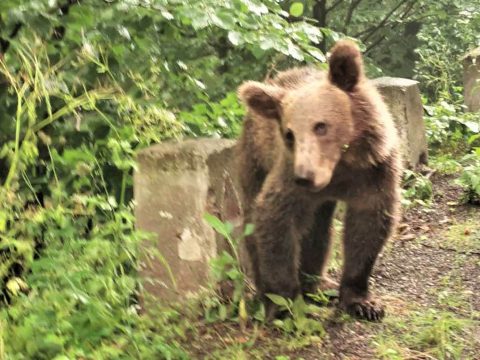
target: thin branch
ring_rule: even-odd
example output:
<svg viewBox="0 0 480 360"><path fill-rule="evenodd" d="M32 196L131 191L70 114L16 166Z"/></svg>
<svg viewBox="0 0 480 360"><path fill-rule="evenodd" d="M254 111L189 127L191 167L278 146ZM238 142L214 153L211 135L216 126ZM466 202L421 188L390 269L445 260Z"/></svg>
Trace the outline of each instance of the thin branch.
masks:
<svg viewBox="0 0 480 360"><path fill-rule="evenodd" d="M386 36L384 35L368 46L364 53L366 55L376 47L382 43L386 38ZM416 3L414 0L405 10L401 16L400 15L400 19L404 20L408 16L410 12L414 7ZM390 31L394 30L399 24L402 24L400 22L397 22L393 23L390 29Z"/></svg>
<svg viewBox="0 0 480 360"><path fill-rule="evenodd" d="M382 20L380 24L372 26L361 31L353 35L353 37L358 38L360 38L362 35L367 34L371 32L376 31L380 28L381 28L382 24L386 22L393 14L395 10L397 10L399 6L397 6ZM409 0L404 0L399 4L400 6ZM415 3L418 0L414 0Z"/></svg>
<svg viewBox="0 0 480 360"><path fill-rule="evenodd" d="M327 14L331 11L335 9L336 7L342 3L343 3L343 0L339 0L337 1L328 8L325 9L325 13Z"/></svg>
<svg viewBox="0 0 480 360"><path fill-rule="evenodd" d="M409 1L407 0L402 0L392 9L376 27L374 27L370 33L362 39L362 43L363 41L364 43L374 34L385 25L385 24L396 11L403 5Z"/></svg>
<svg viewBox="0 0 480 360"><path fill-rule="evenodd" d="M313 8L313 17L318 23L318 27L323 28L321 27L326 27L326 1L328 0L316 0L316 1ZM326 41L325 37L323 37L321 43L316 45L323 53L325 53L326 47Z"/></svg>
<svg viewBox="0 0 480 360"><path fill-rule="evenodd" d="M325 27L326 13L326 0L316 0L316 1L313 7L313 17L318 21L318 25L321 27Z"/></svg>
<svg viewBox="0 0 480 360"><path fill-rule="evenodd" d="M344 26L343 27L342 32L347 35L347 31L348 27L350 24L354 11L363 0L352 0L348 9L348 10Z"/></svg>
<svg viewBox="0 0 480 360"><path fill-rule="evenodd" d="M385 40L386 37L384 36L382 36L374 42L368 46L364 53L364 55L367 55L370 51L376 47Z"/></svg>

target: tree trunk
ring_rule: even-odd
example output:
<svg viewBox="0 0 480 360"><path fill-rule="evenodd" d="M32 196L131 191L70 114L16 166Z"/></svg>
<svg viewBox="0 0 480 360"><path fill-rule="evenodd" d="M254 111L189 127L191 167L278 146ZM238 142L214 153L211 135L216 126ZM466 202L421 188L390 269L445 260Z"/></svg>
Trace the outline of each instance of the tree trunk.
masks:
<svg viewBox="0 0 480 360"><path fill-rule="evenodd" d="M326 6L327 4L327 0L317 0L314 5L313 10L313 16L317 21L318 27L322 28L326 27L327 19L327 10ZM318 46L320 50L324 53L326 52L326 42L324 37Z"/></svg>

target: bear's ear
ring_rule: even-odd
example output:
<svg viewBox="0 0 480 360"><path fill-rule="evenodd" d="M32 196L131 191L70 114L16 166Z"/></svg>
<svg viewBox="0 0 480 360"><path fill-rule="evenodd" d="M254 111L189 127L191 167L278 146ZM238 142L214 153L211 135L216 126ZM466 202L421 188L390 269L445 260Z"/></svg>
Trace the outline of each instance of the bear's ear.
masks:
<svg viewBox="0 0 480 360"><path fill-rule="evenodd" d="M285 90L279 87L271 85L267 85L259 82L251 81L247 81L240 86L238 90L238 96L249 109L262 116L267 118L280 119L280 103L285 93Z"/></svg>
<svg viewBox="0 0 480 360"><path fill-rule="evenodd" d="M331 55L329 59L329 80L335 85L345 91L352 91L361 79L363 76L363 65L362 56L358 47L353 41L343 40L336 43L336 44L331 51Z"/></svg>

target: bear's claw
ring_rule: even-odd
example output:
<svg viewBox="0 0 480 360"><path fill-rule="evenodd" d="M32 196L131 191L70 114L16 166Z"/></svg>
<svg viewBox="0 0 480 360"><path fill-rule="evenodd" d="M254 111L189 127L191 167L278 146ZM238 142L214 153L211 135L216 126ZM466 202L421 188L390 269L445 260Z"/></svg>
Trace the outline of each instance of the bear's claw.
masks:
<svg viewBox="0 0 480 360"><path fill-rule="evenodd" d="M344 310L349 314L357 318L376 322L381 320L385 315L385 311L383 306L371 300L362 300L364 301L355 302L344 306Z"/></svg>

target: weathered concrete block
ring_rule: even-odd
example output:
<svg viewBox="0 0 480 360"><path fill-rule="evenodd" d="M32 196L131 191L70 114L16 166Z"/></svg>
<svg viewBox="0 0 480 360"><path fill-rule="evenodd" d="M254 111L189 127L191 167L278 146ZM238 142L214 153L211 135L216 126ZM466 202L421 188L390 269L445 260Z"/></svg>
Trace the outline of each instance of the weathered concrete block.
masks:
<svg viewBox="0 0 480 360"><path fill-rule="evenodd" d="M469 111L474 112L480 111L480 48L476 48L463 57L464 83L464 100L467 107Z"/></svg>
<svg viewBox="0 0 480 360"><path fill-rule="evenodd" d="M160 261L154 258L146 259L144 267L141 271L144 278L154 280L145 282L145 290L157 299L172 300L197 290L206 283L209 271L209 260L227 245L202 218L207 211L235 224L241 223L241 207L234 183L235 179L234 148L235 144L233 140L201 139L178 142L167 142L144 149L137 155L138 169L134 176L134 195L136 203L136 218L138 228L157 234L157 248L168 263L176 279L177 287L171 282L166 267Z"/></svg>
<svg viewBox="0 0 480 360"><path fill-rule="evenodd" d="M414 167L420 163L426 163L428 155L425 127L423 117L423 108L418 83L413 80L399 78L384 77L372 80L383 96L391 112L401 139L401 149L405 165L409 167Z"/></svg>

